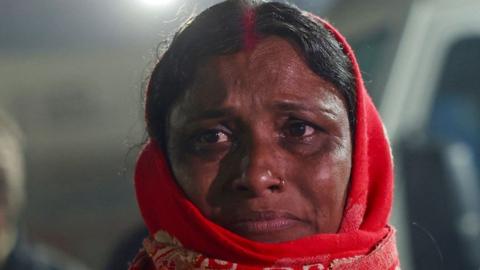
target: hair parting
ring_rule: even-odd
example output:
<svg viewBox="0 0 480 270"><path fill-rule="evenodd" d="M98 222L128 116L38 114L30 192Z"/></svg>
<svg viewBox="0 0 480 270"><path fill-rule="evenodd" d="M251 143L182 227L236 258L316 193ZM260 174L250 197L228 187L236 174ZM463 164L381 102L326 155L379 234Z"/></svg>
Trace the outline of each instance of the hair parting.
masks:
<svg viewBox="0 0 480 270"><path fill-rule="evenodd" d="M257 42L258 38L255 32L255 12L253 8L249 8L245 10L245 11L243 19L244 33L244 49L248 51L253 50Z"/></svg>

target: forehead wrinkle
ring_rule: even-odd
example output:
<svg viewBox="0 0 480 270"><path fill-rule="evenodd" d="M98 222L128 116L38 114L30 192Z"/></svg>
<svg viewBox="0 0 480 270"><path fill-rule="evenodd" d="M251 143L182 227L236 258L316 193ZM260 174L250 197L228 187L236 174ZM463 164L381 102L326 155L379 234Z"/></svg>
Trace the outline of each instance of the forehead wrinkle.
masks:
<svg viewBox="0 0 480 270"><path fill-rule="evenodd" d="M267 38L262 42L258 44L257 48L250 57L252 65L259 64L259 70L265 74L271 82L265 86L271 91L277 91L284 94L290 94L296 91L296 97L300 100L303 98L307 102L315 98L319 108L323 108L323 110L336 118L338 115L334 112L340 109L331 107L340 105L332 101L335 99L340 99L342 104L347 108L346 100L336 87L330 82L321 77L310 69L299 49L288 41L279 37L273 36ZM302 91L302 87L306 87L310 88L314 85L320 95L313 97L309 94L305 96L303 95L309 91ZM321 94L326 91L333 93L334 96ZM257 77L260 82L266 78ZM253 74L260 74L258 72Z"/></svg>
<svg viewBox="0 0 480 270"><path fill-rule="evenodd" d="M216 57L216 63L219 71L225 76L222 77L236 78L236 81L230 79L231 83L235 82L240 88L246 88L252 84L256 84L255 79L262 82L266 79L279 85L285 84L291 77L300 78L307 73L311 75L316 76L307 66L301 54L296 47L286 40L275 36L269 36L258 43L254 50L244 50L234 54L221 56Z"/></svg>
<svg viewBox="0 0 480 270"><path fill-rule="evenodd" d="M286 92L291 92L288 90L301 90L298 83L305 83L306 80L318 80L320 77L311 70L305 60L304 57L297 48L288 41L279 37L271 36L263 40L251 54L249 57L250 70L256 75L263 73L266 77L258 76L253 76L258 79L260 83L266 79L270 81L266 86L279 91L286 90Z"/></svg>
<svg viewBox="0 0 480 270"><path fill-rule="evenodd" d="M211 108L218 108L218 104L220 104L225 97L227 91L223 91L224 86L223 81L218 75L217 70L215 65L211 65L209 60L206 64L199 67L194 81L191 86L186 89L185 91L173 105L168 117L168 125L173 128L178 128L185 124L192 122L194 117L206 109Z"/></svg>
<svg viewBox="0 0 480 270"><path fill-rule="evenodd" d="M328 106L328 103L324 104L323 100L319 100L313 104L304 101L297 98L293 98L293 99L277 101L273 101L271 106L270 106L272 110L283 112L302 111L320 113L324 114L330 118L334 119L338 118L338 113L332 106Z"/></svg>
<svg viewBox="0 0 480 270"><path fill-rule="evenodd" d="M248 51L243 50L234 54L214 56L204 66L200 68L196 82L192 88L198 90L188 91L189 106L195 106L199 112L207 108L236 108L240 106L249 106L249 112L253 114L269 101L269 93L276 92L283 95L290 95L294 93L294 100L309 102L315 99L320 108L328 105L321 92L326 91L338 92L334 86L314 73L308 66L296 47L284 39L272 36L264 39L258 43L254 50ZM319 95L311 96L311 92L307 89L313 87L318 88Z"/></svg>
<svg viewBox="0 0 480 270"><path fill-rule="evenodd" d="M223 106L232 107L244 106L248 104L252 105L258 103L260 97L259 93L261 92L258 86L259 78L266 78L263 76L269 72L264 72L265 66L261 67L260 69L256 69L255 65L251 60L251 53L243 51L232 55L220 56L216 58L215 62L219 76L224 83L225 87L225 98L223 102ZM255 106L251 106L253 111Z"/></svg>

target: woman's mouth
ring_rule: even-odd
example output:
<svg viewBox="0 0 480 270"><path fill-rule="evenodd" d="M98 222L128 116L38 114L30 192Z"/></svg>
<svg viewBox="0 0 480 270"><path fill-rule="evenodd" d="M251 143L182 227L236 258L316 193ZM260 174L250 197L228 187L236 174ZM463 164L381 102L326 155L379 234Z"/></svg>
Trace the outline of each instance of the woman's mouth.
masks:
<svg viewBox="0 0 480 270"><path fill-rule="evenodd" d="M260 212L249 212L233 218L224 225L230 230L248 238L257 238L263 235L274 235L290 229L303 223L300 219L288 213L284 213L272 211L262 211ZM273 241L266 241L269 242L276 242L274 238Z"/></svg>

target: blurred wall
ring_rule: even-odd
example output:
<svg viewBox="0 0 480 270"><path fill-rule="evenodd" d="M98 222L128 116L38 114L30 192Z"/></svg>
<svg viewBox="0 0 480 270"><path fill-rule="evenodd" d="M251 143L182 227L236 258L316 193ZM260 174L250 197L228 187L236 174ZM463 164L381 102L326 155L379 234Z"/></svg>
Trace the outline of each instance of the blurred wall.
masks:
<svg viewBox="0 0 480 270"><path fill-rule="evenodd" d="M35 240L48 243L82 259L89 265L97 268L104 263L104 258L110 253L111 247L124 230L140 222L132 190L131 173L137 147L142 141L143 129L141 114L141 86L143 78L142 72L147 64L133 50L99 50L83 52L60 52L0 55L0 105L10 112L19 123L25 133L27 169L27 205L24 222L29 235Z"/></svg>
<svg viewBox="0 0 480 270"><path fill-rule="evenodd" d="M74 1L52 0L0 1L0 107L8 111L19 124L25 134L27 169L27 205L22 225L31 240L48 244L79 259L94 269L102 269L116 244L130 228L141 223L134 196L132 181L132 172L137 152L145 137L142 108L142 86L151 64L155 59L155 52L158 42L165 39L194 9L190 8L180 8L181 4L161 7L146 5L137 0Z"/></svg>

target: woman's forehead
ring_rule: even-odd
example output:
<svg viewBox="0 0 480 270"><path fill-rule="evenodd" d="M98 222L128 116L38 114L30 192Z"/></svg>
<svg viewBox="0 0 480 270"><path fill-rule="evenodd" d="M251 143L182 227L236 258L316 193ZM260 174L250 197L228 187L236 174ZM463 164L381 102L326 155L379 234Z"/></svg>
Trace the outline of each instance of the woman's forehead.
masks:
<svg viewBox="0 0 480 270"><path fill-rule="evenodd" d="M256 80L262 81L266 79L281 79L280 83L285 83L284 80L294 77L305 77L303 76L317 77L308 67L300 51L288 41L279 37L272 36L260 40L253 49L243 50L232 55L217 56L211 59L212 66L215 67L217 74L225 79L233 78L237 80L242 79L249 81Z"/></svg>
<svg viewBox="0 0 480 270"><path fill-rule="evenodd" d="M229 103L229 99L234 98L230 102L239 102L238 98L246 97L259 99L263 98L270 99L283 97L290 99L313 99L322 97L327 92L338 92L332 84L315 74L307 65L298 49L286 40L278 37L268 37L258 42L254 49L233 54L213 57L203 67L199 68L197 75L192 87L188 90L184 101L191 104L196 103L205 106Z"/></svg>

